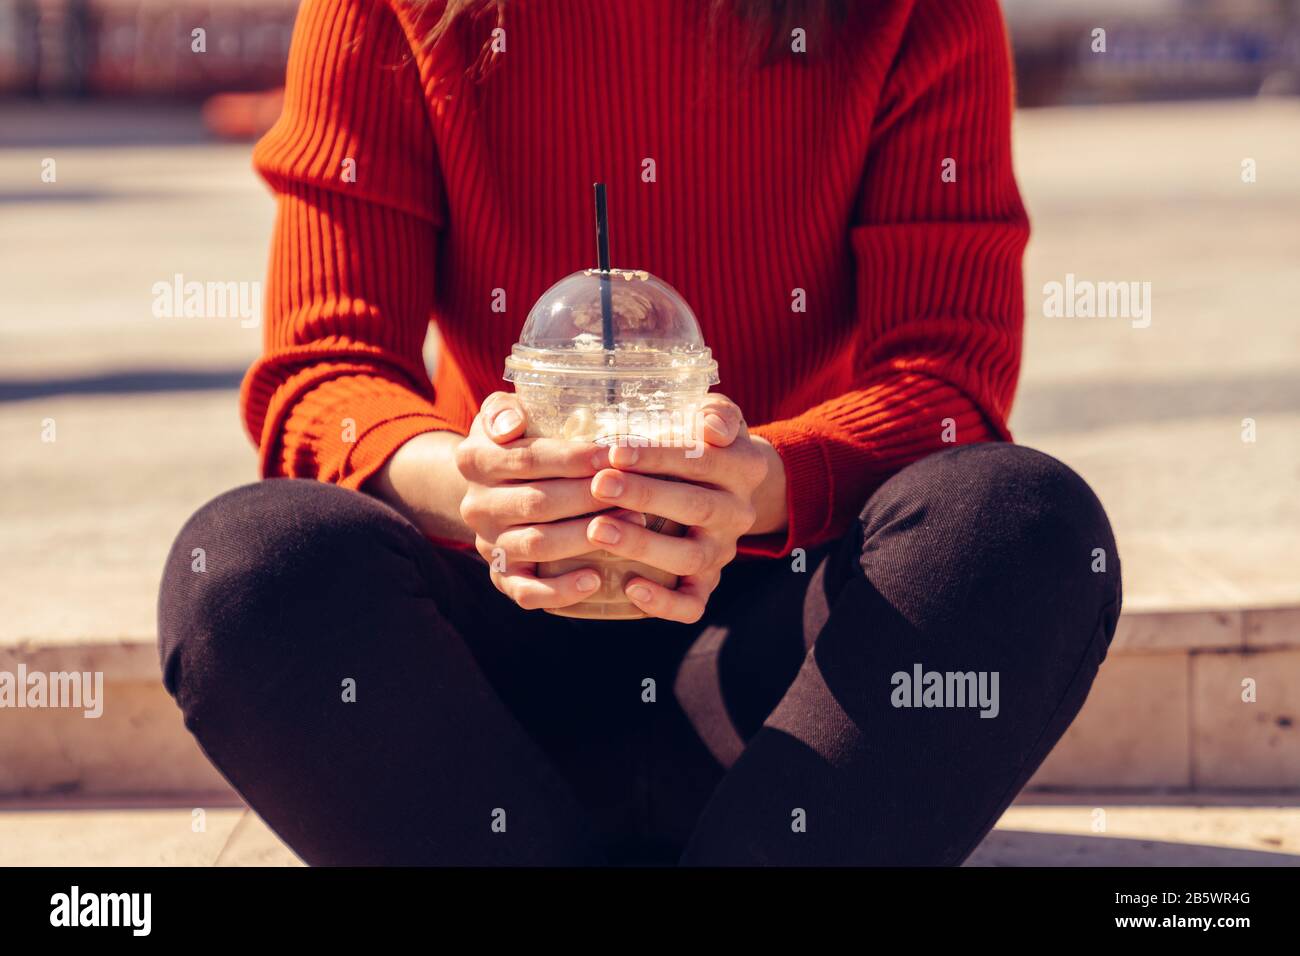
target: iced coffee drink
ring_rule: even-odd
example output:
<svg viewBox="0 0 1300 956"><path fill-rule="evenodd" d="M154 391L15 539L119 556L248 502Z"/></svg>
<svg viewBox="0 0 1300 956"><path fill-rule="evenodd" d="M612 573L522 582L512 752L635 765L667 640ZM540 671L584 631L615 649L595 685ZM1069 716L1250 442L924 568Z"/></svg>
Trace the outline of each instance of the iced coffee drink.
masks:
<svg viewBox="0 0 1300 956"><path fill-rule="evenodd" d="M554 285L534 305L506 364L505 378L513 383L528 418L527 435L597 443L666 446L690 456L701 453L696 414L710 387L718 382L717 365L702 338L697 320L683 298L667 284L644 271L592 269L570 275ZM580 567L593 567L601 576L601 586L588 600L552 613L588 619L632 619L646 616L623 593L629 579L638 576L675 588L677 578L660 570L599 550L577 557L538 565L539 577L555 576ZM682 533L687 530L658 516L646 515L647 527L660 533Z"/></svg>

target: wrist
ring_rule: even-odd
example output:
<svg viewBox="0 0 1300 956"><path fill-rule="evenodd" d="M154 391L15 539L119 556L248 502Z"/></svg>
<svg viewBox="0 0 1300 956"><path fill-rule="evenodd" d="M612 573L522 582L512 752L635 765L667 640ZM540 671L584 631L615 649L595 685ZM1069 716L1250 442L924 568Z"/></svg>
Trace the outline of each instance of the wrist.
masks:
<svg viewBox="0 0 1300 956"><path fill-rule="evenodd" d="M773 445L761 436L751 435L751 441L762 451L768 466L766 476L754 493L752 501L756 514L756 520L748 535L760 535L786 533L788 526L787 477L783 460Z"/></svg>
<svg viewBox="0 0 1300 956"><path fill-rule="evenodd" d="M447 540L472 542L475 536L460 517L459 508L467 486L455 463L455 452L464 436L446 430L423 433L403 442L363 488L403 514L427 535Z"/></svg>

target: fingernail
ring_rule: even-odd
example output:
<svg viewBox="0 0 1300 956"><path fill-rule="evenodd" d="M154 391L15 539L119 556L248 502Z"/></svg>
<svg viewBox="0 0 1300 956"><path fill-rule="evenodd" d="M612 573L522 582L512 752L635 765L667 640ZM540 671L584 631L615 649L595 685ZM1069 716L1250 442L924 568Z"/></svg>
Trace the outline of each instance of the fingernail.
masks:
<svg viewBox="0 0 1300 956"><path fill-rule="evenodd" d="M636 584L628 588L627 593L630 598L637 602L646 603L650 601L652 596L650 590L643 585Z"/></svg>
<svg viewBox="0 0 1300 956"><path fill-rule="evenodd" d="M617 498L624 491L624 481L616 472L603 472L595 477L592 490L594 495L607 499Z"/></svg>
<svg viewBox="0 0 1300 956"><path fill-rule="evenodd" d="M618 509L610 513L610 517L636 525L640 527L648 527L645 513L623 509Z"/></svg>
<svg viewBox="0 0 1300 956"><path fill-rule="evenodd" d="M577 589L581 592L590 592L595 590L600 583L598 575L592 572L586 572L579 575L575 583Z"/></svg>
<svg viewBox="0 0 1300 956"><path fill-rule="evenodd" d="M706 413L703 418L704 424L723 436L730 434L730 429L725 419L714 413Z"/></svg>
<svg viewBox="0 0 1300 956"><path fill-rule="evenodd" d="M597 522L590 535L592 540L602 544L613 545L618 543L622 536L621 532L613 522L604 521L602 522Z"/></svg>
<svg viewBox="0 0 1300 956"><path fill-rule="evenodd" d="M614 446L610 448L610 460L611 464L615 463L616 452L617 454L618 464L622 467L628 467L636 464L639 458L639 452L635 447L628 445Z"/></svg>
<svg viewBox="0 0 1300 956"><path fill-rule="evenodd" d="M522 420L518 412L512 408L506 408L496 414L492 420L491 429L493 434L500 435L507 434L517 427Z"/></svg>

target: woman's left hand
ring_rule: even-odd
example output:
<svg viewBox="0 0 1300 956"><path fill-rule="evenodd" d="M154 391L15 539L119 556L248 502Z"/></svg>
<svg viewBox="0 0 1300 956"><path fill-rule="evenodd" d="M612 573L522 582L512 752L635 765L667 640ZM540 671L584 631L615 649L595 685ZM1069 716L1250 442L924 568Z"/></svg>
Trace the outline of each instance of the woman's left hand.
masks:
<svg viewBox="0 0 1300 956"><path fill-rule="evenodd" d="M692 447L611 446L609 453L610 468L599 470L590 483L593 497L616 508L662 516L689 528L682 538L659 533L605 513L594 517L587 526L587 538L598 548L680 576L675 591L642 577L632 578L625 587L628 598L648 615L685 623L698 622L726 564L735 559L737 539L751 530L757 517L755 495L767 476L775 453L770 445L750 436L739 407L721 395L711 395L700 410L697 433L702 438Z"/></svg>

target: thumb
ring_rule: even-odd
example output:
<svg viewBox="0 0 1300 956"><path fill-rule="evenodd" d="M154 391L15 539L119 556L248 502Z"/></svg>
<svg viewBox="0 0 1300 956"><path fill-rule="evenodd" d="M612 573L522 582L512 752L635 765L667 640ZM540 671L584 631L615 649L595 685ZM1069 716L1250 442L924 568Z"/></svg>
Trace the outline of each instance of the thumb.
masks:
<svg viewBox="0 0 1300 956"><path fill-rule="evenodd" d="M503 444L522 436L526 427L526 414L516 395L503 392L494 392L482 403L481 414L485 430L490 438L498 444Z"/></svg>

